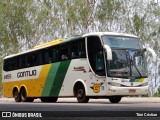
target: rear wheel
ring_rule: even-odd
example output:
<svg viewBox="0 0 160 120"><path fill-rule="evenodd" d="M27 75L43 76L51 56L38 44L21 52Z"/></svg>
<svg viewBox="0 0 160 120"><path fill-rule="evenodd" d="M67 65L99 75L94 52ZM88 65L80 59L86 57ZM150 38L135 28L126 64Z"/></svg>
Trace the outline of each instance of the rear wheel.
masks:
<svg viewBox="0 0 160 120"><path fill-rule="evenodd" d="M77 88L75 90L75 94L78 102L81 103L87 103L89 101L89 97L86 96L85 89L83 85L81 85L77 86Z"/></svg>
<svg viewBox="0 0 160 120"><path fill-rule="evenodd" d="M13 96L15 100L15 102L21 102L21 100L20 93L19 93L17 88L16 87L13 91Z"/></svg>
<svg viewBox="0 0 160 120"><path fill-rule="evenodd" d="M57 102L58 98L59 97L41 97L41 101L44 102Z"/></svg>
<svg viewBox="0 0 160 120"><path fill-rule="evenodd" d="M33 102L34 100L35 99L31 97L27 97L27 93L25 88L22 88L20 92L21 101L24 102Z"/></svg>
<svg viewBox="0 0 160 120"><path fill-rule="evenodd" d="M111 96L110 98L109 96L109 101L112 103L119 103L122 97L120 96Z"/></svg>

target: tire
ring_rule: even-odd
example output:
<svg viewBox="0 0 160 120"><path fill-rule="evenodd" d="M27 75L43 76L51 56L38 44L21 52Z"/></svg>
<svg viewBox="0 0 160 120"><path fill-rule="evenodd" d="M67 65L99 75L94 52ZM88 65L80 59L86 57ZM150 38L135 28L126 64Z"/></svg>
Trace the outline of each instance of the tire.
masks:
<svg viewBox="0 0 160 120"><path fill-rule="evenodd" d="M120 102L122 97L118 96L111 96L110 98L109 96L109 101L112 103L119 103Z"/></svg>
<svg viewBox="0 0 160 120"><path fill-rule="evenodd" d="M21 101L24 102L33 102L34 100L35 99L31 97L27 97L27 93L25 89L26 88L22 88L20 92Z"/></svg>
<svg viewBox="0 0 160 120"><path fill-rule="evenodd" d="M15 100L15 102L21 102L20 92L19 94L18 89L14 89L13 92L13 96Z"/></svg>
<svg viewBox="0 0 160 120"><path fill-rule="evenodd" d="M54 102L52 103L57 102L58 98L59 97L41 97L41 101L43 102L47 102L51 103Z"/></svg>
<svg viewBox="0 0 160 120"><path fill-rule="evenodd" d="M79 87L78 85L75 91L75 94L78 102L81 103L87 103L89 101L89 97L86 96L85 89L83 85L80 85Z"/></svg>

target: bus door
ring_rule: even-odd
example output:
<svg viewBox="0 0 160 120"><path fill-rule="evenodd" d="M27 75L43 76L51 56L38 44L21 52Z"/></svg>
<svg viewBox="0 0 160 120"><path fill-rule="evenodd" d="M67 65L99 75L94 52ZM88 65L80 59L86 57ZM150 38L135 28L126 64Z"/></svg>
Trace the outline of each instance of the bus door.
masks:
<svg viewBox="0 0 160 120"><path fill-rule="evenodd" d="M87 38L87 46L88 58L91 69L96 75L101 76L105 76L105 70L104 57L104 53L103 51L101 42L99 37L97 36L90 36L88 37Z"/></svg>

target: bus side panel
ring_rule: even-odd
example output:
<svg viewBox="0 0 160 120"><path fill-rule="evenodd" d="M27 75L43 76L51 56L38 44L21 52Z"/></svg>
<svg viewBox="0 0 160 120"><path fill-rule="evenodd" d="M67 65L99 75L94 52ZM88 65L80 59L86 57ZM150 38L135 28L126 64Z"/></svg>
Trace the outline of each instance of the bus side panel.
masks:
<svg viewBox="0 0 160 120"><path fill-rule="evenodd" d="M60 96L74 96L73 91L74 84L77 79L86 80L87 80L86 70L88 70L87 62L85 58L82 58L78 59L72 59L69 67L64 79L59 95Z"/></svg>
<svg viewBox="0 0 160 120"><path fill-rule="evenodd" d="M66 74L60 91L59 96L64 96L62 97L69 96L74 96L73 91L74 85L76 80L83 80L87 87L86 90L88 96L106 96L106 90L105 77L98 77L91 72L87 62L87 59L85 58L81 58L83 59L73 59L70 64L70 65ZM97 89L98 89L98 91L94 90ZM96 88L94 87L95 85L96 87Z"/></svg>
<svg viewBox="0 0 160 120"><path fill-rule="evenodd" d="M26 88L27 92L27 96L30 97L40 97L42 93L44 85L50 69L51 65L49 64L46 65L35 67L24 69L19 70L10 72L4 72L4 74L3 79L5 75L9 75L9 73L12 77L11 78L6 80L4 78L2 82L2 89L4 98L5 97L13 97L12 92L14 87L17 86L19 90L23 85ZM29 77L29 76L24 77L24 76L21 78L17 78L17 74L20 72L33 70L33 69L37 71L38 71L37 74L37 78L34 78L34 76ZM30 79L33 78L35 79Z"/></svg>
<svg viewBox="0 0 160 120"><path fill-rule="evenodd" d="M62 86L63 81L67 71L68 71L68 68L70 64L71 60L65 60L67 61L56 62L58 63L53 63L50 70L45 84L44 87L42 94L42 96L59 96L59 93Z"/></svg>
<svg viewBox="0 0 160 120"><path fill-rule="evenodd" d="M11 74L12 78L8 79L3 79L2 83L3 89L3 96L6 97L13 97L12 93L15 86L17 86L19 90L23 86L26 88L28 97L34 97L61 96L73 96L73 89L75 81L79 79L84 80L85 84L86 82L88 96L102 96L106 95L104 83L105 79L104 78L95 76L90 70L89 65L88 67L87 59L83 58L81 59L77 59L69 60L58 62L51 64L23 69L17 70L10 72L4 72L4 76L7 75ZM36 70L38 74L34 77L35 76L25 76L18 78L17 77L18 72L29 71L33 71L31 70ZM94 90L98 88L98 91ZM100 87L95 87L95 86L99 86Z"/></svg>

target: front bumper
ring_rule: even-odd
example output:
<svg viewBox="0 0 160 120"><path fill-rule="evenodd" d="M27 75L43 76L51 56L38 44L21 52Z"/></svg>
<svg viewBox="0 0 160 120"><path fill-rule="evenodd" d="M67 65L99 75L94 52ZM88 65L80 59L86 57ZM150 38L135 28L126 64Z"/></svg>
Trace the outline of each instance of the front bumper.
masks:
<svg viewBox="0 0 160 120"><path fill-rule="evenodd" d="M110 96L115 95L115 96L118 95L116 96L121 95L119 96L123 95L121 96L135 95L144 95L148 94L148 86L138 87L121 87L109 86L108 93L106 94Z"/></svg>

